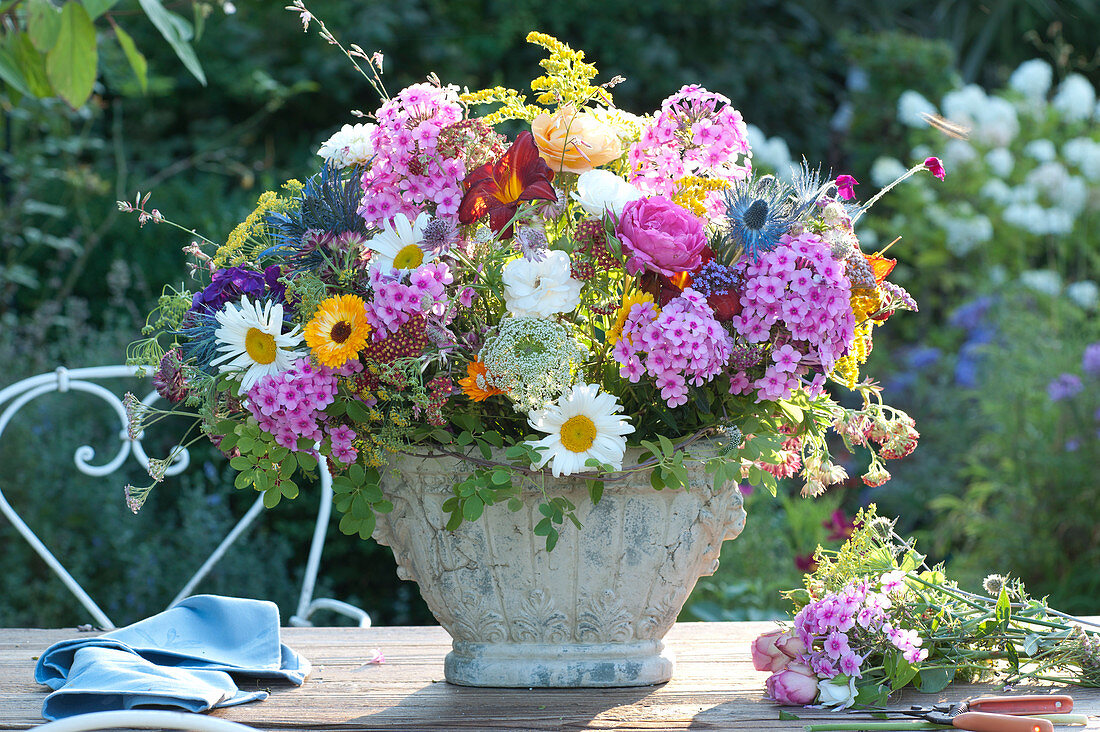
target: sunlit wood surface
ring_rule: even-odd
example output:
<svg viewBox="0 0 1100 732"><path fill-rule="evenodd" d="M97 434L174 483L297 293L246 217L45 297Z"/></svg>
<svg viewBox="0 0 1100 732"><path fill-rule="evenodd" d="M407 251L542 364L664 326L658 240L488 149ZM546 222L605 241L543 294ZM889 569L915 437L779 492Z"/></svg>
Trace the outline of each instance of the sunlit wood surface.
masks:
<svg viewBox="0 0 1100 732"><path fill-rule="evenodd" d="M311 660L315 670L303 686L261 684L272 691L268 700L215 711L215 715L264 730L589 730L800 730L810 721L853 721L870 717L798 708L786 708L801 719L780 721L780 708L763 698L765 674L753 670L748 646L758 634L775 626L771 623L678 623L665 640L678 660L674 680L661 686L626 689L482 689L453 686L443 681L443 659L451 644L448 635L439 627L316 628L286 628L282 640ZM0 729L26 729L42 723L40 711L47 689L32 681L36 657L53 642L78 635L74 630L4 629L0 631ZM938 696L909 692L895 700L895 708L964 698L991 691L991 687L954 685ZM1089 729L1100 729L1100 689L1065 688L1075 699L1075 712L1089 715ZM380 664L366 664L377 648L386 659ZM245 681L242 687L255 689L256 683Z"/></svg>

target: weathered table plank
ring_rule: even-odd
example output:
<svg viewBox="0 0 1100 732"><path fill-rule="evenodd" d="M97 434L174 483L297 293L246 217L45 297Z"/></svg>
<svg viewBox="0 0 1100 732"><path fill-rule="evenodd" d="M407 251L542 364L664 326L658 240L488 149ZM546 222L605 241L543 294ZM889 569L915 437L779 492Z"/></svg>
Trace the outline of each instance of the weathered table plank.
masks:
<svg viewBox="0 0 1100 732"><path fill-rule="evenodd" d="M791 709L803 721L779 721L779 708L763 698L763 683L768 674L753 670L748 646L759 633L772 628L772 623L685 623L674 626L666 642L679 659L674 680L662 686L627 689L554 690L480 689L453 686L442 681L442 661L450 646L449 636L439 627L317 628L284 628L284 641L314 662L314 671L302 688L283 683L266 686L273 693L266 701L220 710L213 714L265 730L536 730L799 730L810 719L836 721L853 717L819 710ZM76 635L72 630L0 629L0 730L25 729L42 723L39 713L46 690L31 680L36 656L53 642ZM955 686L932 698L910 692L897 700L898 705L960 699L992 690L988 686ZM1090 728L1100 729L1100 690L1071 688L1076 712L1089 715ZM386 657L383 664L365 664L375 647Z"/></svg>

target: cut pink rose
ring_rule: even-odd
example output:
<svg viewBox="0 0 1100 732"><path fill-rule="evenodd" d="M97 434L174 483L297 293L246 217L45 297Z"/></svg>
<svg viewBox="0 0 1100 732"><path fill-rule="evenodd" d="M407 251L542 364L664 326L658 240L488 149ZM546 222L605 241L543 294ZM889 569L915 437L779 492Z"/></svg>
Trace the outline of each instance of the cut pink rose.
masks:
<svg viewBox="0 0 1100 732"><path fill-rule="evenodd" d="M811 668L806 664L794 662L781 671L775 673L766 680L766 688L769 698L782 705L795 705L799 706L810 704L816 699L818 692L818 681Z"/></svg>

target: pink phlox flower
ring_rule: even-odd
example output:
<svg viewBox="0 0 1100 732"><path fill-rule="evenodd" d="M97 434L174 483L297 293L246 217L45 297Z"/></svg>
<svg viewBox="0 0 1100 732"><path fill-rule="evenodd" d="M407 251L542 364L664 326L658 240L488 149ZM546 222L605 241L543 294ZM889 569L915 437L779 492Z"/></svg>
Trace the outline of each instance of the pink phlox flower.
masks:
<svg viewBox="0 0 1100 732"><path fill-rule="evenodd" d="M834 664L834 660L827 655L819 652L811 657L811 667L816 675L822 678L834 678L839 672Z"/></svg>
<svg viewBox="0 0 1100 732"><path fill-rule="evenodd" d="M842 654L839 660L839 668L840 672L850 677L861 678L862 674L860 667L864 659L853 651L849 650Z"/></svg>
<svg viewBox="0 0 1100 732"><path fill-rule="evenodd" d="M776 370L784 372L793 372L801 359L801 354L794 348L788 344L778 349L774 350L772 354Z"/></svg>
<svg viewBox="0 0 1100 732"><path fill-rule="evenodd" d="M334 444L345 444L349 445L357 436L354 430L345 425L341 425L329 429L329 434Z"/></svg>
<svg viewBox="0 0 1100 732"><path fill-rule="evenodd" d="M338 460L346 465L355 462L357 455L357 451L349 445L334 445L331 451L331 455Z"/></svg>
<svg viewBox="0 0 1100 732"><path fill-rule="evenodd" d="M848 636L843 632L838 630L829 633L823 645L824 649L832 659L839 659L842 654L850 649Z"/></svg>
<svg viewBox="0 0 1100 732"><path fill-rule="evenodd" d="M905 573L900 570L893 570L882 575L880 579L880 584L882 592L887 594L904 590L905 584Z"/></svg>
<svg viewBox="0 0 1100 732"><path fill-rule="evenodd" d="M278 397L285 409L293 410L297 407L302 395L298 385L291 381L282 383L278 388Z"/></svg>
<svg viewBox="0 0 1100 732"><path fill-rule="evenodd" d="M751 389L751 383L747 377L747 374L743 371L739 371L731 375L729 390L731 394L747 394Z"/></svg>
<svg viewBox="0 0 1100 732"><path fill-rule="evenodd" d="M638 383L645 372L641 362L638 358L632 356L622 362L620 369L620 375L628 380L632 383Z"/></svg>
<svg viewBox="0 0 1100 732"><path fill-rule="evenodd" d="M816 630L818 634L823 634L833 628L839 612L834 595L829 595L822 599L817 606L816 619Z"/></svg>

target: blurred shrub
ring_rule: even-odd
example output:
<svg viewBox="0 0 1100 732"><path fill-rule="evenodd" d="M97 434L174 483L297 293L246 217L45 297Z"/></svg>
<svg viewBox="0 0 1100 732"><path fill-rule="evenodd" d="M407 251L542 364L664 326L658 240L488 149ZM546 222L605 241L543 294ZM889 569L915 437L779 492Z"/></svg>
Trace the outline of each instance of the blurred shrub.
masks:
<svg viewBox="0 0 1100 732"><path fill-rule="evenodd" d="M992 285L1023 277L1045 282L1047 289L1060 289L1063 280L1070 282L1070 295L1096 301L1100 251L1093 244L1100 211L1100 119L1094 87L1081 75L1069 75L1055 87L1052 67L1042 60L1031 60L1014 71L1008 86L990 95L973 84L946 92L938 107L913 90L903 92L898 103L898 120L907 127L908 161L880 157L871 168L871 183L882 187L911 163L938 154L949 172L943 182L920 175L891 192L864 221L865 240L889 241L904 232L898 266L892 278L910 290L933 317ZM928 127L921 112L938 113L967 131L968 139L948 138ZM1049 274L1026 274L1040 269Z"/></svg>
<svg viewBox="0 0 1100 732"><path fill-rule="evenodd" d="M947 557L954 573L976 584L991 571L1021 577L1036 596L1050 595L1052 606L1073 612L1091 612L1100 580L1090 569L1100 560L1100 512L1094 499L1096 458L1100 453L1100 322L1094 312L1062 292L1051 294L1015 282L956 310L944 328L964 342L955 353L946 352L916 368L897 369L906 385L901 393L926 436L894 481L871 495L880 506L908 517L923 516L922 544L938 557Z"/></svg>

